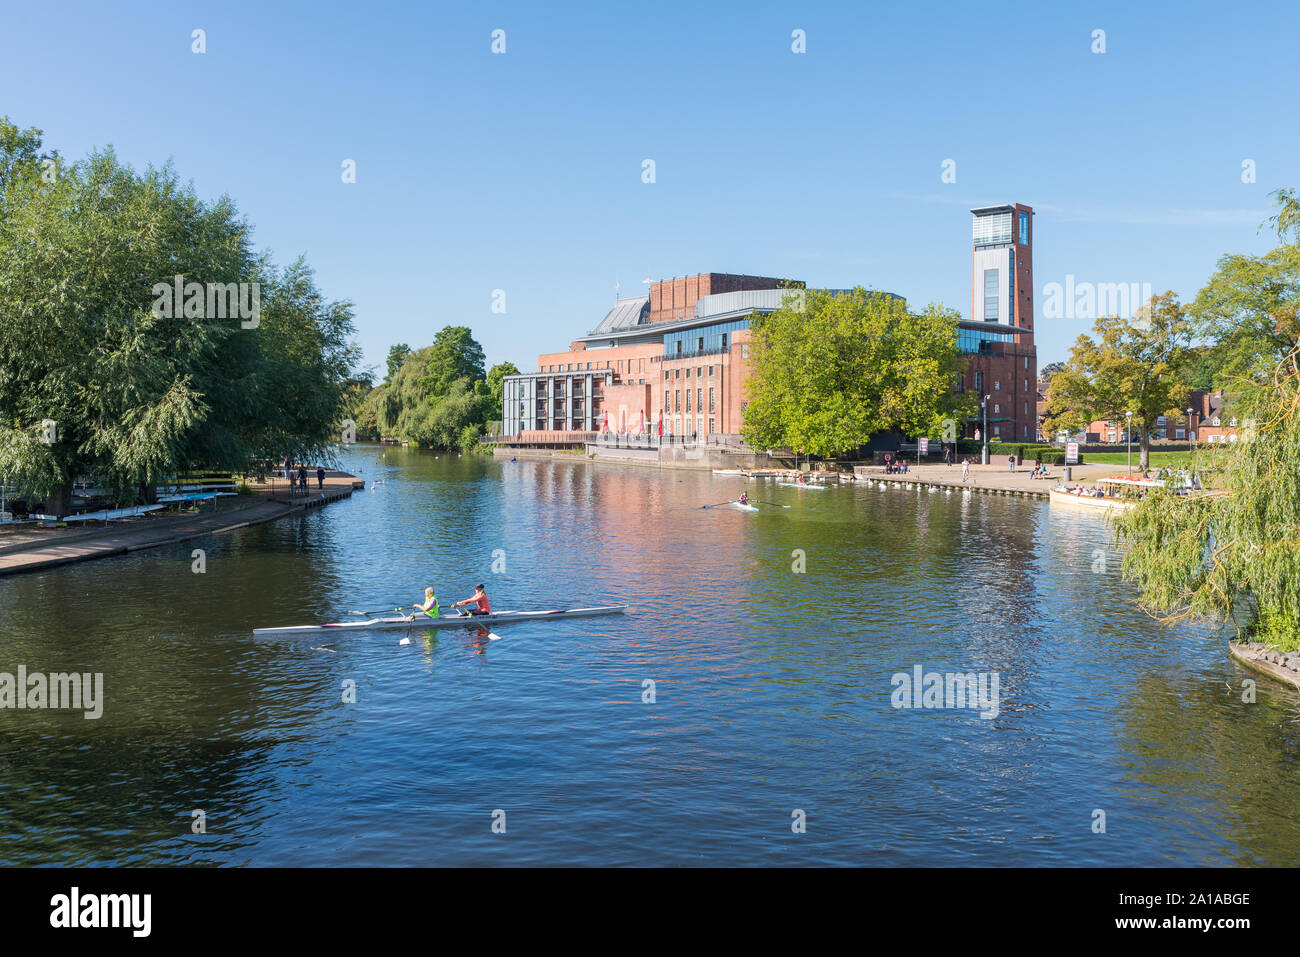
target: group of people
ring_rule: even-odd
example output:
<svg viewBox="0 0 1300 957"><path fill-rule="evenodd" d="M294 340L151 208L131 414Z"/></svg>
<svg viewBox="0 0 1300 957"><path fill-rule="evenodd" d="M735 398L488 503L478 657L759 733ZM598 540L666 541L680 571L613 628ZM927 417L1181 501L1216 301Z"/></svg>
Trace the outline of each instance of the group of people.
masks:
<svg viewBox="0 0 1300 957"><path fill-rule="evenodd" d="M491 613L489 600L484 585L480 583L475 588L475 594L466 599L455 603L449 606L454 609L458 609L464 606L474 606L461 613L469 616L486 615ZM440 607L433 587L426 587L425 592L425 599L423 603L411 606L413 611L421 612L432 618L438 618Z"/></svg>
<svg viewBox="0 0 1300 957"><path fill-rule="evenodd" d="M300 494L307 494L309 478L307 465L303 463L297 463L296 468L292 457L285 457L282 466L284 476L289 483L291 495ZM315 473L318 484L318 490L323 488L325 469L321 466L316 466Z"/></svg>
<svg viewBox="0 0 1300 957"><path fill-rule="evenodd" d="M892 453L884 453L884 462L886 474L904 474L908 473L908 463L902 457L894 458Z"/></svg>
<svg viewBox="0 0 1300 957"><path fill-rule="evenodd" d="M1047 466L1044 463L1036 461L1034 468L1031 473L1031 479L1047 479L1049 478Z"/></svg>

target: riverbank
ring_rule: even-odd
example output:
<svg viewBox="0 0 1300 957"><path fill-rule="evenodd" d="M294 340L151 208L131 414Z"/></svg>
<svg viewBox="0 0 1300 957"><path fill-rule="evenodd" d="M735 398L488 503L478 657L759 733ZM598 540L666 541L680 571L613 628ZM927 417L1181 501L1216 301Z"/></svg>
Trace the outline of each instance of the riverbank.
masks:
<svg viewBox="0 0 1300 957"><path fill-rule="evenodd" d="M154 513L108 522L91 529L82 527L47 528L34 523L0 528L0 577L172 544L267 522L314 507L320 507L350 496L354 491L364 487L364 481L344 472L329 470L322 485L305 494L291 495L288 483L282 479L250 484L251 494L218 498L200 511L162 514Z"/></svg>
<svg viewBox="0 0 1300 957"><path fill-rule="evenodd" d="M1257 642L1234 642L1229 642L1229 655L1245 667L1300 689L1300 652L1282 652Z"/></svg>

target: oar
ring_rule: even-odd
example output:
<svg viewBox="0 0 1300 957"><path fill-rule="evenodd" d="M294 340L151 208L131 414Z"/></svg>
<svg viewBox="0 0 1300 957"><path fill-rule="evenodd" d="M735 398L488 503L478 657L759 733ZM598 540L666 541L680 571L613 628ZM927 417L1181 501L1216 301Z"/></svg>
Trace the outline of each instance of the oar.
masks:
<svg viewBox="0 0 1300 957"><path fill-rule="evenodd" d="M767 504L776 507L787 508L791 508L794 506L769 501L765 500L755 500L762 504Z"/></svg>
<svg viewBox="0 0 1300 957"><path fill-rule="evenodd" d="M349 615L369 616L394 611L392 612L404 613L404 609L400 607L395 608L389 607L384 608L371 611L364 611L350 610L345 613Z"/></svg>
<svg viewBox="0 0 1300 957"><path fill-rule="evenodd" d="M732 500L728 500L723 502L713 504L709 504L703 505L698 508L702 509L706 509L723 506L731 504Z"/></svg>

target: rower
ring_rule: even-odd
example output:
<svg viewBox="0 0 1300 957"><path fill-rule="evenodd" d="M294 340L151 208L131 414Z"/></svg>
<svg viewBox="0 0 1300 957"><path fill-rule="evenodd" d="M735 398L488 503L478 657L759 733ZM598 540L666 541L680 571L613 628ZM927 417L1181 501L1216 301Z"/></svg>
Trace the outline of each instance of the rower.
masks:
<svg viewBox="0 0 1300 957"><path fill-rule="evenodd" d="M490 606L488 597L483 584L476 585L475 594L469 598L456 603L452 606L458 608L462 606L470 605L477 606L468 610L468 615L485 615L490 613Z"/></svg>
<svg viewBox="0 0 1300 957"><path fill-rule="evenodd" d="M425 588L425 602L422 604L413 605L411 609L423 612L430 617L437 618L439 614L439 605L432 587Z"/></svg>
<svg viewBox="0 0 1300 957"><path fill-rule="evenodd" d="M747 492L742 491L739 497L739 504L743 505L748 504L748 499Z"/></svg>

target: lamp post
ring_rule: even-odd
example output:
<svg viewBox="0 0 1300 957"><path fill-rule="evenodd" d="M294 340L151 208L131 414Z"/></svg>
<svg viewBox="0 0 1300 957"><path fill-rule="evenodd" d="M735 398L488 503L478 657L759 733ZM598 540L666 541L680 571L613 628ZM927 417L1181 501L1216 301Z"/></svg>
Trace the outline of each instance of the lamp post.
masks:
<svg viewBox="0 0 1300 957"><path fill-rule="evenodd" d="M1128 473L1131 477L1131 426L1132 412L1126 412L1126 438L1128 461Z"/></svg>
<svg viewBox="0 0 1300 957"><path fill-rule="evenodd" d="M1190 445L1193 439L1192 430L1192 415L1193 409L1189 406L1186 411L1187 413L1187 426L1185 431L1185 435Z"/></svg>
<svg viewBox="0 0 1300 957"><path fill-rule="evenodd" d="M988 435L987 403L991 396L986 394L981 402L981 406L983 418L983 440L981 464L985 465L989 464Z"/></svg>

